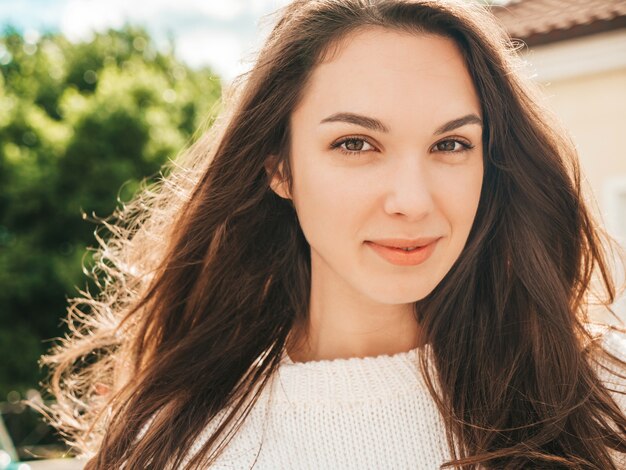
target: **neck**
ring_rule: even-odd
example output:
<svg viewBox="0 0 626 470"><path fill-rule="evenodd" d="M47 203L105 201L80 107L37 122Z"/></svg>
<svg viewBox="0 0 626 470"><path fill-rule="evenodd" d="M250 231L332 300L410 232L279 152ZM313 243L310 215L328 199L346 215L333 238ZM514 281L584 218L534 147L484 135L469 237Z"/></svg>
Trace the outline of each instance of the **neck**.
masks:
<svg viewBox="0 0 626 470"><path fill-rule="evenodd" d="M414 309L414 304L386 304L378 302L349 288L344 281L335 277L316 275L313 268L309 309L306 320L294 326L287 347L288 354L294 362L303 362L344 358L391 355L411 350L423 344Z"/></svg>

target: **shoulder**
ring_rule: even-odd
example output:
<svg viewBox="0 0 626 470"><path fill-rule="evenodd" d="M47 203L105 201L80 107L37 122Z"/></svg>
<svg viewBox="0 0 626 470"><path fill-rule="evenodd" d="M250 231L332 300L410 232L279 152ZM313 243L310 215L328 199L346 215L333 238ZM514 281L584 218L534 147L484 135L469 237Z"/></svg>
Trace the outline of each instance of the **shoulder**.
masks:
<svg viewBox="0 0 626 470"><path fill-rule="evenodd" d="M220 470L226 470L234 468L251 468L252 463L247 460L255 456L259 446L253 438L259 434L256 428L258 418L255 417L254 412L250 413L253 419L241 420L241 428L237 426L239 422L236 418L241 417L242 413L234 413L235 419L227 423L224 430L219 435L217 441L207 449L204 448L208 442L234 411L233 407L229 406L219 411L216 415L212 417L195 437L184 455L181 468L187 468L192 460L198 453L202 452L205 459L211 457L213 453L218 453L216 460L210 464L211 469ZM139 432L136 438L135 443L144 438L159 416L159 412L155 412Z"/></svg>
<svg viewBox="0 0 626 470"><path fill-rule="evenodd" d="M603 343L608 350L622 359L622 360L626 360L626 332L616 330L612 330L605 333L603 339Z"/></svg>
<svg viewBox="0 0 626 470"><path fill-rule="evenodd" d="M610 327L607 327L601 331L596 331L595 336L592 331L594 347L590 348L591 358L591 365L603 385L626 416L626 332L621 331Z"/></svg>
<svg viewBox="0 0 626 470"><path fill-rule="evenodd" d="M598 349L599 355L594 362L598 376L609 393L626 417L626 333L621 331L609 328L601 333L598 339L602 350ZM619 468L626 468L626 454L611 451L616 463ZM605 351L617 358L617 360L606 356Z"/></svg>
<svg viewBox="0 0 626 470"><path fill-rule="evenodd" d="M626 332L611 326L606 326L602 327L596 327L588 328L592 336L592 342L599 345L603 351L605 351L616 357L622 361L626 361ZM600 354L597 358L602 362L604 355Z"/></svg>
<svg viewBox="0 0 626 470"><path fill-rule="evenodd" d="M626 376L626 336L626 332L621 331L610 327L595 327L590 329L593 339L593 343L600 347L592 347L593 355L593 364L598 374L603 381L608 384L614 385L626 394L626 377L620 377L615 373Z"/></svg>

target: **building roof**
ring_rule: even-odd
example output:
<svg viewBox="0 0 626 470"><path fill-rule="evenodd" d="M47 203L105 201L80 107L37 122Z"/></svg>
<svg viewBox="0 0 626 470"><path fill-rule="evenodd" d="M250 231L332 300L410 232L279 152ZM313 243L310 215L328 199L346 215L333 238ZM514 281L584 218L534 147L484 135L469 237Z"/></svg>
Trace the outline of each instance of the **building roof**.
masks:
<svg viewBox="0 0 626 470"><path fill-rule="evenodd" d="M493 13L499 18L512 38L521 39L530 46L550 43L558 41L617 29L626 28L626 0L511 0L505 4L492 6Z"/></svg>

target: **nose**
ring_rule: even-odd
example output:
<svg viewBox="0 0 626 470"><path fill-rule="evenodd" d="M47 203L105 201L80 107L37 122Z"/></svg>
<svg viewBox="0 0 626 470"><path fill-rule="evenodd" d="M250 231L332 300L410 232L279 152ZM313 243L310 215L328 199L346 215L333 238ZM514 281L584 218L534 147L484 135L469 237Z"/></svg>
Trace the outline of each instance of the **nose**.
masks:
<svg viewBox="0 0 626 470"><path fill-rule="evenodd" d="M409 221L417 221L422 219L433 212L435 205L432 192L433 181L428 175L427 170L417 155L410 155L405 158L396 159L397 163L389 173L386 179L386 187L384 205L385 212L391 215L404 217Z"/></svg>

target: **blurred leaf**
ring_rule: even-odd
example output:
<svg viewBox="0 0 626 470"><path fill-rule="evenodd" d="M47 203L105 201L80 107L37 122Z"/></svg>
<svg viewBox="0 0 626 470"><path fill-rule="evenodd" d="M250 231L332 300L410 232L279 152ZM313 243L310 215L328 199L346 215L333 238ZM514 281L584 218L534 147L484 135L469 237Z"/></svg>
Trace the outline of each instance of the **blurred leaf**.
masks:
<svg viewBox="0 0 626 470"><path fill-rule="evenodd" d="M94 35L93 41L73 44L60 35L46 34L34 44L29 43L13 28L6 28L0 38L0 358L0 401L11 390L23 391L36 387L41 377L36 360L47 347L45 340L63 335L61 319L65 314L66 298L77 296L77 290L91 287L82 272L81 259L91 259L86 247L95 246L94 225L82 219L81 211L103 217L115 209L118 194L124 199L130 198L143 178L154 176L166 159L174 157L191 138L194 131L206 119L221 93L220 81L209 69L192 70L172 55L157 51L147 33L140 28L128 27Z"/></svg>

